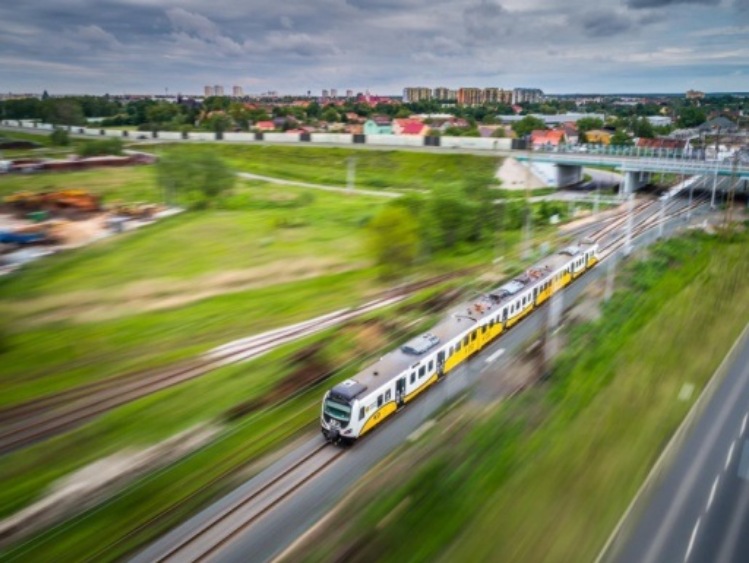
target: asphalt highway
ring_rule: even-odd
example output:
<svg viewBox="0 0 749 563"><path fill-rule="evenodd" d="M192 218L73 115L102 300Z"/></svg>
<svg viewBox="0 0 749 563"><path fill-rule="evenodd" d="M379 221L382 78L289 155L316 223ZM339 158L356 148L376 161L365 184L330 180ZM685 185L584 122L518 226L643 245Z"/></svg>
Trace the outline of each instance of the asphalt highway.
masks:
<svg viewBox="0 0 749 563"><path fill-rule="evenodd" d="M749 560L749 429L749 337L737 347L724 379L716 389L691 431L652 490L647 502L633 519L633 524L613 546L609 560L619 563L658 563L662 562L717 563L743 563Z"/></svg>

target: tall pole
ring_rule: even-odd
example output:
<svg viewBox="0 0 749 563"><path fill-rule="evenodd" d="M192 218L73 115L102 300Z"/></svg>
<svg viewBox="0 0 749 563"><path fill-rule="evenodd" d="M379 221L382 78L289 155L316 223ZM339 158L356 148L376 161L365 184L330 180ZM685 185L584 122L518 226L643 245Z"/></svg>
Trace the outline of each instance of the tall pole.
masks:
<svg viewBox="0 0 749 563"><path fill-rule="evenodd" d="M718 177L718 173L717 162L716 165L713 181L713 186L712 190L711 203L710 205L711 209L715 209L715 201L717 185Z"/></svg>
<svg viewBox="0 0 749 563"><path fill-rule="evenodd" d="M628 195L629 199L628 204L627 219L625 237L624 253L626 257L631 253L632 247L631 241L632 235L633 221L634 193Z"/></svg>
<svg viewBox="0 0 749 563"><path fill-rule="evenodd" d="M597 215L599 213L599 209L600 187L600 183L598 175L596 178L596 190L594 204L594 215Z"/></svg>
<svg viewBox="0 0 749 563"><path fill-rule="evenodd" d="M687 220L688 221L691 219L692 211L693 194L693 190L694 182L690 182L689 197L688 201Z"/></svg>
<svg viewBox="0 0 749 563"><path fill-rule="evenodd" d="M607 272L606 282L604 294L604 300L609 301L613 293L614 288L614 284L616 272L617 260L616 253L611 255Z"/></svg>
<svg viewBox="0 0 749 563"><path fill-rule="evenodd" d="M665 217L665 213L666 197L662 195L660 210L659 210L658 233L658 239L662 238L663 234Z"/></svg>

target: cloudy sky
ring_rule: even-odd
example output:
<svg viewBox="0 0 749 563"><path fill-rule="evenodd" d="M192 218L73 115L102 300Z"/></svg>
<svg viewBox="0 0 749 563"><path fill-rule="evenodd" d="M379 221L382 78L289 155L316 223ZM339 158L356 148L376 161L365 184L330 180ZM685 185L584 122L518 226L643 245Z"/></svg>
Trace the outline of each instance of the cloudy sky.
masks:
<svg viewBox="0 0 749 563"><path fill-rule="evenodd" d="M709 91L749 91L749 0L386 0L83 0L43 0L0 4L0 91L67 93L202 93L203 84L241 85L246 92L317 93L324 87L396 95L406 86L461 86L538 87L547 92L681 92L691 88Z"/></svg>

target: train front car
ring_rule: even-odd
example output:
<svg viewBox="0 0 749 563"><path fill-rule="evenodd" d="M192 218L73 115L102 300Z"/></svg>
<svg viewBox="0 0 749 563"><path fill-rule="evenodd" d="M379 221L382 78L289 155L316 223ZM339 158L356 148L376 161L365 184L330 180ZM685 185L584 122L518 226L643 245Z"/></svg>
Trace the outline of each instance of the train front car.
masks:
<svg viewBox="0 0 749 563"><path fill-rule="evenodd" d="M352 422L356 404L356 398L366 391L367 387L353 380L347 380L332 388L324 397L322 406L321 423L321 430L326 440L335 444L350 444L355 440L356 434Z"/></svg>

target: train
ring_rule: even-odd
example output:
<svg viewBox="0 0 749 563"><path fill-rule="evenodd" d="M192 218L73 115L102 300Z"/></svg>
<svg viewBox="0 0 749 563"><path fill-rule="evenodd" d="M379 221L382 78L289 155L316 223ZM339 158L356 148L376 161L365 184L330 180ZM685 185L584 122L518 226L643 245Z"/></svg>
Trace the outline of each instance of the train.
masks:
<svg viewBox="0 0 749 563"><path fill-rule="evenodd" d="M598 243L584 240L578 244L566 247L544 259L513 279L473 300L455 307L428 332L421 334L388 353L353 377L334 386L325 393L322 401L321 424L322 434L327 441L339 445L350 445L380 425L386 420L484 348L561 290L595 266L599 262Z"/></svg>

